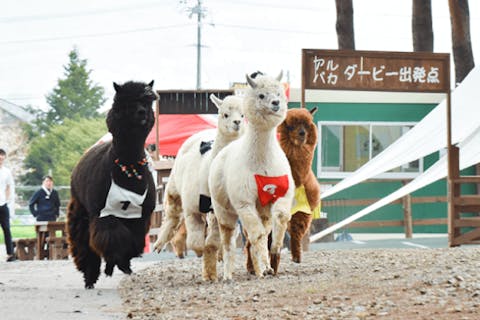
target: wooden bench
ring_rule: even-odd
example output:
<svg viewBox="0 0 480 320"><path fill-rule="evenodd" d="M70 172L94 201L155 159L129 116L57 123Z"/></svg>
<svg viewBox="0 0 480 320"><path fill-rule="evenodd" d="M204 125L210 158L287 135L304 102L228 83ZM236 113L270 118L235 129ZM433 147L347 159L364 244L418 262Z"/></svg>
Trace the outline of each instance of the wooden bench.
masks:
<svg viewBox="0 0 480 320"><path fill-rule="evenodd" d="M36 252L35 253L36 248L37 240L36 238L24 238L20 239L14 239L13 241L15 249L14 253L19 260L34 260Z"/></svg>
<svg viewBox="0 0 480 320"><path fill-rule="evenodd" d="M48 246L48 255L49 253L48 259L52 260L67 259L68 259L68 244L65 236L61 236L63 237L47 237L46 241Z"/></svg>

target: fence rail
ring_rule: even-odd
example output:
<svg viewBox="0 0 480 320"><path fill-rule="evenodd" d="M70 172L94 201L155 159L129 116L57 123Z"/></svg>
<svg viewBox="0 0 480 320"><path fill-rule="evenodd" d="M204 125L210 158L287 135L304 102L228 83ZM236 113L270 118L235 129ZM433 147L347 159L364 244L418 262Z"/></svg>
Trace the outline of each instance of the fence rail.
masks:
<svg viewBox="0 0 480 320"><path fill-rule="evenodd" d="M348 228L364 228L387 227L404 227L404 230L406 238L411 238L413 233L413 226L442 225L447 225L448 222L447 217L443 218L419 219L412 220L412 204L439 203L443 203L447 202L447 196L436 196L414 197L408 195L401 199L391 202L390 205L395 204L399 204L403 205L404 216L404 220L391 220L369 221L355 221L348 224ZM367 206L376 202L381 199L336 199L332 200L322 200L322 208L328 208L339 207L343 208L351 206Z"/></svg>

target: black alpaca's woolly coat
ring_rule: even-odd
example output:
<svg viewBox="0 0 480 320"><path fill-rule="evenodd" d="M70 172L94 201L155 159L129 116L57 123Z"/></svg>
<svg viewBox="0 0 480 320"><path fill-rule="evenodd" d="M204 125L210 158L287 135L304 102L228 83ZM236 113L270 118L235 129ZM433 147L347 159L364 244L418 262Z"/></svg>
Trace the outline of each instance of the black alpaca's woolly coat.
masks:
<svg viewBox="0 0 480 320"><path fill-rule="evenodd" d="M114 84L116 92L112 108L107 115L107 126L113 137L113 141L93 148L83 156L73 171L71 179L71 197L67 212L67 226L70 251L77 269L83 273L86 288L93 288L100 274L101 258L106 261L105 274L112 275L115 266L125 273L131 274L130 260L142 254L145 244L145 238L150 226L150 218L155 206L155 186L153 178L148 168L142 161L146 156L144 149L145 140L154 123L152 104L156 96L152 89L153 81L149 84L137 82L128 82L123 85ZM147 191L146 197L142 205L141 218L127 219L111 215L100 218L100 212L105 206L112 179L118 186L138 194L143 194ZM138 173L130 177L122 170L119 164L129 166L129 172L133 173L131 165Z"/></svg>

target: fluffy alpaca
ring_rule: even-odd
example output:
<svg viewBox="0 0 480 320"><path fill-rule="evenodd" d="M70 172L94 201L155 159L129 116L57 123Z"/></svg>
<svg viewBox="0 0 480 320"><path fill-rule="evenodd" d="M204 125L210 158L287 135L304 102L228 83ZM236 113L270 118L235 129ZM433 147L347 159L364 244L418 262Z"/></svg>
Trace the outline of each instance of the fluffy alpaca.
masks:
<svg viewBox="0 0 480 320"><path fill-rule="evenodd" d="M296 188L294 204L292 210L292 217L288 225L288 231L291 238L290 242L292 258L294 262L300 263L302 250L302 239L309 228L311 223L314 210L319 209L320 201L320 186L311 168L315 150L317 143L317 128L313 120L313 114L317 111L316 107L309 111L303 108L288 110L286 119L278 128L278 132L280 136L280 144L287 157L291 167L292 173ZM307 199L304 203L300 200L302 197Z"/></svg>
<svg viewBox="0 0 480 320"><path fill-rule="evenodd" d="M221 149L237 138L243 133L244 123L241 98L234 96L226 96L223 101L212 94L209 99L217 106L219 115L217 128L213 143L211 142L212 136L210 131L197 133L185 141L178 153L165 190L165 218L160 229L158 238L154 245L155 250L160 251L166 243L172 239L181 221L185 221L187 241L187 248L193 250L198 257L203 254L205 242L206 222L206 213L210 210L208 184L208 176L211 162Z"/></svg>
<svg viewBox="0 0 480 320"><path fill-rule="evenodd" d="M153 81L148 84L137 82L128 82L122 85L113 84L116 92L112 107L107 116L106 124L113 137L113 141L90 149L80 160L72 172L71 183L71 197L67 210L67 218L68 238L71 254L78 270L83 273L86 289L92 289L99 277L102 256L106 263L105 272L107 276L111 276L115 265L126 274L131 274L130 260L142 254L145 243L145 236L149 229L151 214L155 206L155 186L153 178L145 160L144 143L147 136L154 124L154 117L152 106L157 97L152 88Z"/></svg>
<svg viewBox="0 0 480 320"><path fill-rule="evenodd" d="M222 150L213 161L210 169L209 184L215 218L209 216L209 233L206 241L209 248L217 250L219 238L223 248L224 280L231 280L234 265L233 236L239 218L251 244L253 267L258 278L277 271L280 255L280 251L290 214L294 191L294 185L289 163L276 138L276 127L285 119L287 107L284 89L280 82L281 74L276 79L268 76L259 75L254 79L247 75L248 88L244 100L244 110L248 121L245 134ZM204 255L203 276L204 280L217 280L215 254L213 252ZM273 226L273 238L270 257L270 262L267 245L267 237Z"/></svg>

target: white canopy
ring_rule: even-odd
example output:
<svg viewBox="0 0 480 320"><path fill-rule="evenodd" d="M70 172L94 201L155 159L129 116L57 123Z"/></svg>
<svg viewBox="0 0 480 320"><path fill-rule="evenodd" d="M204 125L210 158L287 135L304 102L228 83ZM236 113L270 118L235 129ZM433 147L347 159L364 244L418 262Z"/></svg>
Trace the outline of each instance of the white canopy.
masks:
<svg viewBox="0 0 480 320"><path fill-rule="evenodd" d="M310 237L310 241L313 242L323 237L376 210L423 187L443 178L447 176L447 154L446 154L422 174L403 187L340 222ZM476 129L472 134L459 144L460 154L460 169L466 168L480 162L480 124L478 119Z"/></svg>
<svg viewBox="0 0 480 320"><path fill-rule="evenodd" d="M322 193L322 198L324 199L338 192L365 180L409 162L413 161L446 147L447 140L446 125L446 101L444 100L413 128L375 157L349 176L331 188ZM473 69L460 85L452 94L451 108L452 116L452 143L455 144L463 140L475 130L478 126L480 115L480 108L476 102L480 101L480 67Z"/></svg>

